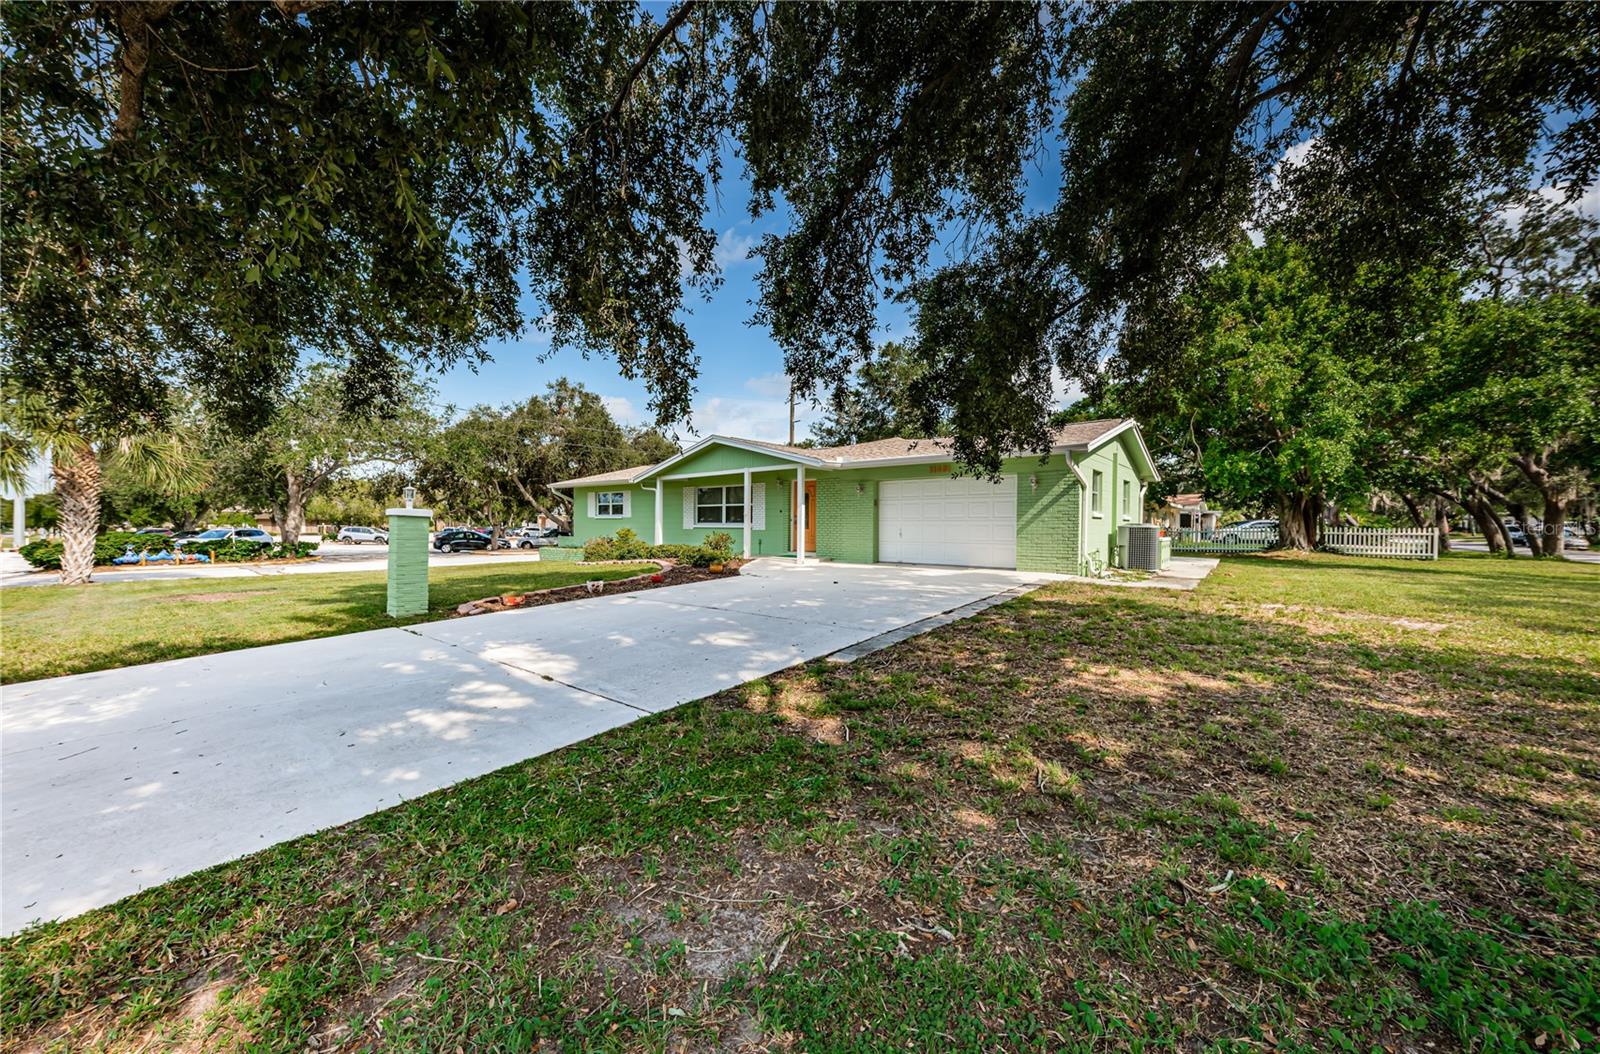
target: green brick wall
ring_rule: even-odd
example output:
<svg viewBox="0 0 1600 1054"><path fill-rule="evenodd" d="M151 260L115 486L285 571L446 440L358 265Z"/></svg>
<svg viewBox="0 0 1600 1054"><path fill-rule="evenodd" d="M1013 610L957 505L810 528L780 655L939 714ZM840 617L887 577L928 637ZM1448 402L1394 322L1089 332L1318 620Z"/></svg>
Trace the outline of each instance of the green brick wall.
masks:
<svg viewBox="0 0 1600 1054"><path fill-rule="evenodd" d="M819 557L853 563L871 563L877 560L877 506L878 480L858 476L842 477L833 473L823 473L818 476L816 494L817 518L816 549Z"/></svg>
<svg viewBox="0 0 1600 1054"><path fill-rule="evenodd" d="M1018 470L1017 505L1017 569L1022 570L1074 574L1078 572L1081 558L1080 523L1080 501L1083 491L1064 456L1057 454L1042 466L1035 458L1025 470ZM1030 476L1038 480L1037 489L1030 483Z"/></svg>
<svg viewBox="0 0 1600 1054"><path fill-rule="evenodd" d="M389 519L389 543L387 549L387 612L392 618L426 613L429 602L428 577L428 546L431 517L427 515L390 514Z"/></svg>

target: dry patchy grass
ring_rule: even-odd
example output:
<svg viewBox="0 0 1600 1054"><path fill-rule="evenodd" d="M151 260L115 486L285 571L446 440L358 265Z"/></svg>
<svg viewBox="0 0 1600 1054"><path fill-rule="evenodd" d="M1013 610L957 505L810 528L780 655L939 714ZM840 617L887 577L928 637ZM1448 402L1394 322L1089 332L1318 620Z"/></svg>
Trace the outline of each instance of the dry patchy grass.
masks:
<svg viewBox="0 0 1600 1054"><path fill-rule="evenodd" d="M1055 586L845 667L794 670L352 824L173 884L4 943L5 1029L9 1049L277 1049L930 1050L1582 1050L1599 1044L1600 643L1600 574L1587 568L1459 557L1424 566L1329 558L1231 560L1195 594Z"/></svg>

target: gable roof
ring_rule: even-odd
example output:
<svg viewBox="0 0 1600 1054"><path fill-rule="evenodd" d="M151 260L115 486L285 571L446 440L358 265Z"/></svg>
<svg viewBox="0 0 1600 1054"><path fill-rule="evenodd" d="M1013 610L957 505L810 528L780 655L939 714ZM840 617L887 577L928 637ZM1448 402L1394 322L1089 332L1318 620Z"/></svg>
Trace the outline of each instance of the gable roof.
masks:
<svg viewBox="0 0 1600 1054"><path fill-rule="evenodd" d="M610 471L553 483L549 485L553 488L564 489L579 486L630 482L635 475L651 467L644 465Z"/></svg>
<svg viewBox="0 0 1600 1054"><path fill-rule="evenodd" d="M922 460L935 461L951 458L954 444L949 438L911 438L895 437L845 445L815 448L713 434L660 463L617 470L550 484L552 488L560 489L616 483L639 483L715 444L766 454L798 464L822 468ZM1133 418L1115 418L1066 423L1050 434L1052 451L1089 452L1131 429L1146 476L1152 480L1160 478Z"/></svg>
<svg viewBox="0 0 1600 1054"><path fill-rule="evenodd" d="M1112 418L1075 422L1069 422L1058 427L1052 437L1052 445L1059 447L1087 448L1099 445L1101 440L1134 423L1132 418Z"/></svg>

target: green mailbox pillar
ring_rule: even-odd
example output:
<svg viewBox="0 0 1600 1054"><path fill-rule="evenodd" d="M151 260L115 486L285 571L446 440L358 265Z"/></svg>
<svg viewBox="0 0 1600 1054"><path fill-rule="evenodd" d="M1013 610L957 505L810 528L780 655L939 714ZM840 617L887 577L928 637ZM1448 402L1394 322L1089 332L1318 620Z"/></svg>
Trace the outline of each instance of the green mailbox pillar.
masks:
<svg viewBox="0 0 1600 1054"><path fill-rule="evenodd" d="M402 617L425 613L428 609L428 547L431 510L408 508L392 508L387 510L389 529L387 575L387 614L392 617Z"/></svg>

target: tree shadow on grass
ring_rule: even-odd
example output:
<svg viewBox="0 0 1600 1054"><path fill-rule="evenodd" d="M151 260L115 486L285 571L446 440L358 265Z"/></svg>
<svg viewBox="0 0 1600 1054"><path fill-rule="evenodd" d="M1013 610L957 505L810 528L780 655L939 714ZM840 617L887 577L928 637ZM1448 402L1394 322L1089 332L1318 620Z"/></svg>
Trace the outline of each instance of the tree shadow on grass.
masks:
<svg viewBox="0 0 1600 1054"><path fill-rule="evenodd" d="M1307 632L1295 625L1194 610L1180 600L1154 599L1144 592L1031 594L929 640L912 641L885 655L884 667L917 675L916 685L947 701L917 715L919 734L941 737L959 751L980 735L1011 747L1024 742L1042 760L1084 773L1089 785L1114 800L1180 808L1198 795L1221 792L1252 803L1264 819L1292 831L1309 826L1298 814L1316 815L1321 840L1351 876L1371 872L1369 855L1438 854L1450 868L1390 879L1435 891L1454 873L1475 896L1506 885L1504 873L1484 871L1488 859L1521 873L1573 857L1587 889L1600 890L1600 858L1572 830L1600 819L1600 670L1569 660L1498 654L1430 639L1399 646ZM952 684L969 700L950 707Z"/></svg>

